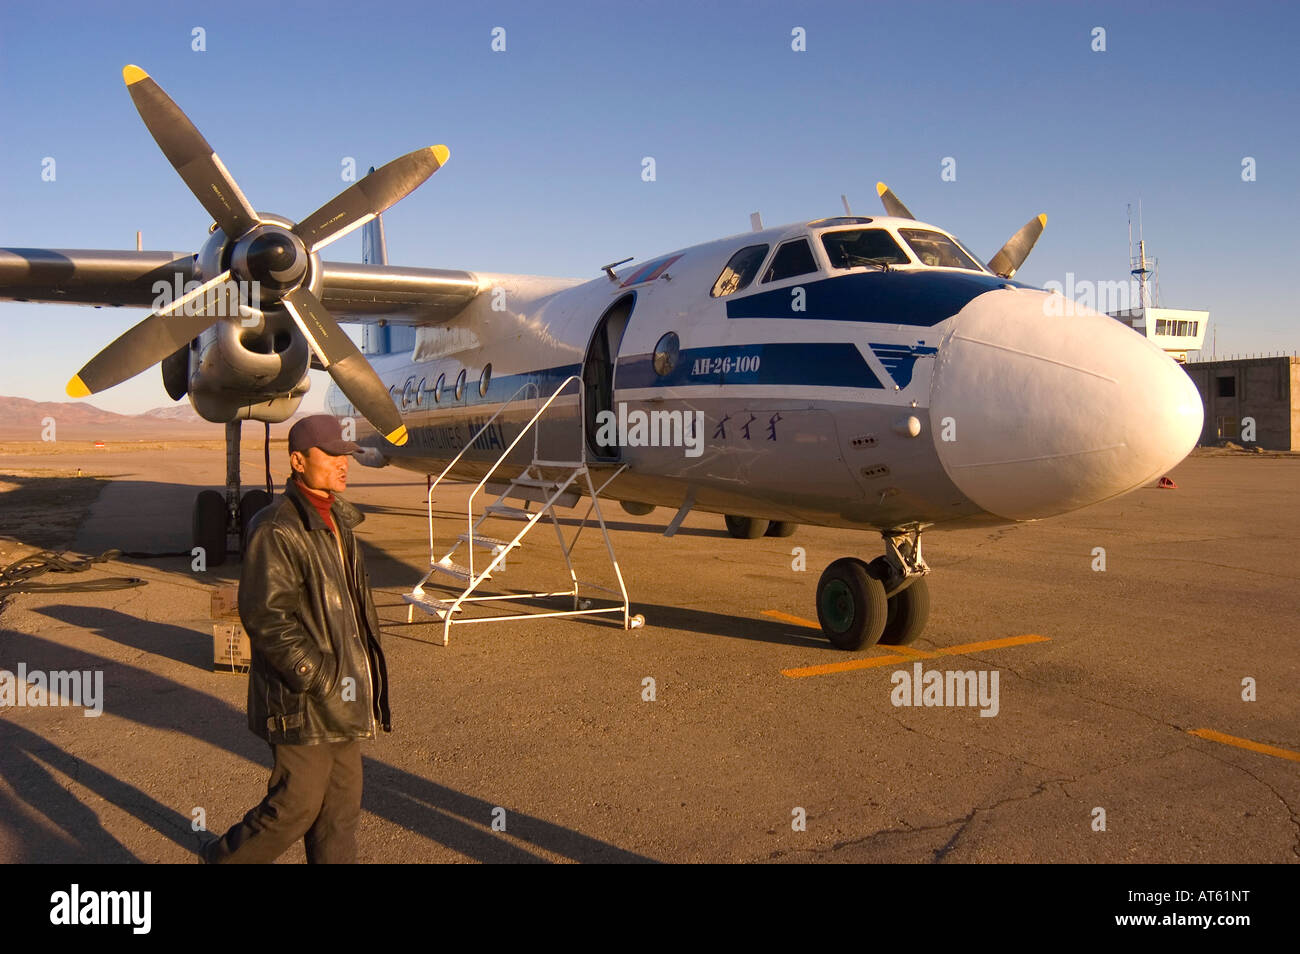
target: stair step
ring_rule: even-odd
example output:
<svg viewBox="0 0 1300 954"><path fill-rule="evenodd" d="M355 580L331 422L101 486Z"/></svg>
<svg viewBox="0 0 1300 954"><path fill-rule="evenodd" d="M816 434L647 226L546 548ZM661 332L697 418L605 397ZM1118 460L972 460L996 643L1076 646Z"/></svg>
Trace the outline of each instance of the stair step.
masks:
<svg viewBox="0 0 1300 954"><path fill-rule="evenodd" d="M527 511L504 504L489 504L484 509L485 515L525 521L531 520L534 515Z"/></svg>
<svg viewBox="0 0 1300 954"><path fill-rule="evenodd" d="M447 559L434 564L430 569L461 580L468 583L473 577L468 569Z"/></svg>
<svg viewBox="0 0 1300 954"><path fill-rule="evenodd" d="M446 619L446 614L454 605L454 601L435 598L423 594L405 593L401 595L404 601L442 619ZM455 612L462 614L464 607L456 607Z"/></svg>
<svg viewBox="0 0 1300 954"><path fill-rule="evenodd" d="M552 497L558 489L558 483L550 482L543 486L528 484L520 484L516 481L505 491L504 496L513 499L519 499L528 500L539 503L544 503ZM554 505L569 508L574 507L581 498L580 494L573 490L565 490L555 501Z"/></svg>
<svg viewBox="0 0 1300 954"><path fill-rule="evenodd" d="M463 542L470 543L475 546L496 551L510 546L510 542L487 536L480 534L458 533L458 539ZM522 544L517 544L514 546L519 546Z"/></svg>

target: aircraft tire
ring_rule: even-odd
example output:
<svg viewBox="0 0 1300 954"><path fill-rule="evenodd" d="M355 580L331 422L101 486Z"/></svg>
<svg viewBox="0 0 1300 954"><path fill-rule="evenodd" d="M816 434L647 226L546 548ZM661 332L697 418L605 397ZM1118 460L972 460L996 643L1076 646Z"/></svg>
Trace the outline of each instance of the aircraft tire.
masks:
<svg viewBox="0 0 1300 954"><path fill-rule="evenodd" d="M206 566L221 566L226 560L226 504L222 494L212 490L205 490L198 493L193 510L192 531L193 545L204 550Z"/></svg>
<svg viewBox="0 0 1300 954"><path fill-rule="evenodd" d="M867 564L857 558L842 558L829 565L820 577L817 588L818 619L824 634L836 648L849 651L867 648L877 643L884 629L887 616L887 602L883 585L868 572Z"/></svg>
<svg viewBox="0 0 1300 954"><path fill-rule="evenodd" d="M879 641L880 645L909 645L921 635L928 619L930 603L927 581L922 577L888 599L886 624ZM892 572L888 561L883 557L878 557L868 565L868 572L883 582Z"/></svg>
<svg viewBox="0 0 1300 954"><path fill-rule="evenodd" d="M790 521L771 521L765 535L771 537L785 538L792 536L798 527L798 524Z"/></svg>
<svg viewBox="0 0 1300 954"><path fill-rule="evenodd" d="M239 507L240 538L242 550L246 551L249 534L249 527L254 516L271 503L272 497L264 490L257 489L246 492L241 499Z"/></svg>
<svg viewBox="0 0 1300 954"><path fill-rule="evenodd" d="M738 539L756 539L766 535L770 521L757 518L725 515L726 528L731 536Z"/></svg>

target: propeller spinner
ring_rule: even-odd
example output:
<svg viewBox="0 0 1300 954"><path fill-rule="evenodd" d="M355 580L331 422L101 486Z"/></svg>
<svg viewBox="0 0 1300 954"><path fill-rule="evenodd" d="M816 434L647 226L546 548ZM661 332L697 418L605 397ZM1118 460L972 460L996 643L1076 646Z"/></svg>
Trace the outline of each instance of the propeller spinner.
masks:
<svg viewBox="0 0 1300 954"><path fill-rule="evenodd" d="M448 150L442 144L411 152L370 173L291 228L261 220L207 141L173 100L142 69L128 64L122 73L142 120L171 164L233 246L229 269L141 321L92 358L67 384L68 395L80 398L110 388L163 360L216 322L239 314L239 302L231 279L258 281L264 294L285 308L330 376L357 410L394 445L404 444L408 437L399 412L380 378L313 291L310 282L315 256L321 249L376 217L422 184L448 160Z"/></svg>

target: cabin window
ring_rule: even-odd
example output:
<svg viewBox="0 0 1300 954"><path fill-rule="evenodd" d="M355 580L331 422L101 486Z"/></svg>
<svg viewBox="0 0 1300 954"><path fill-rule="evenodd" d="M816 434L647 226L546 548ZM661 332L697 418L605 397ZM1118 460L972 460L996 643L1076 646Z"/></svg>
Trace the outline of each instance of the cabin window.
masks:
<svg viewBox="0 0 1300 954"><path fill-rule="evenodd" d="M757 275L762 263L770 248L766 243L746 247L733 254L713 285L711 296L716 298L730 295L747 287Z"/></svg>
<svg viewBox="0 0 1300 954"><path fill-rule="evenodd" d="M427 378L421 378L419 385L416 390L415 395L415 402L417 406L421 406L424 404L424 400L427 390L426 386L427 382Z"/></svg>
<svg viewBox="0 0 1300 954"><path fill-rule="evenodd" d="M488 391L492 375L492 366L489 362L482 371L478 387L479 397L485 397Z"/></svg>
<svg viewBox="0 0 1300 954"><path fill-rule="evenodd" d="M435 403L440 403L445 383L445 374L439 374L439 375L432 391Z"/></svg>
<svg viewBox="0 0 1300 954"><path fill-rule="evenodd" d="M653 353L653 366L656 374L662 377L668 375L676 368L680 355L680 343L679 336L674 332L669 332L660 337Z"/></svg>
<svg viewBox="0 0 1300 954"><path fill-rule="evenodd" d="M865 266L907 265L910 261L891 234L882 228L870 229L857 229L822 234L822 243L831 266L835 268L849 268Z"/></svg>
<svg viewBox="0 0 1300 954"><path fill-rule="evenodd" d="M908 244L919 261L928 266L961 268L978 271L982 271L980 265L948 236L938 232L921 229L899 229L899 234Z"/></svg>
<svg viewBox="0 0 1300 954"><path fill-rule="evenodd" d="M455 400L460 401L464 399L466 378L467 374L466 369L462 369L457 378L455 386Z"/></svg>
<svg viewBox="0 0 1300 954"><path fill-rule="evenodd" d="M817 271L817 266L807 239L800 239L780 245L762 280L763 284Z"/></svg>

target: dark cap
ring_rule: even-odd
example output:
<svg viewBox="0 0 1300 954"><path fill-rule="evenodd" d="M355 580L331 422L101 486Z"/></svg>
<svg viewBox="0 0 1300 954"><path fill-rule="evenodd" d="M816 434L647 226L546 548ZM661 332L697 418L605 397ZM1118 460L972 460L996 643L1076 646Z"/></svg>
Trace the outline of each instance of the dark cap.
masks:
<svg viewBox="0 0 1300 954"><path fill-rule="evenodd" d="M342 439L342 423L335 417L323 414L306 417L293 424L288 437L289 453L298 452L305 453L313 447L317 447L331 456L341 456L355 454L360 448L356 443Z"/></svg>

